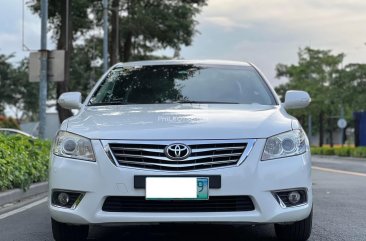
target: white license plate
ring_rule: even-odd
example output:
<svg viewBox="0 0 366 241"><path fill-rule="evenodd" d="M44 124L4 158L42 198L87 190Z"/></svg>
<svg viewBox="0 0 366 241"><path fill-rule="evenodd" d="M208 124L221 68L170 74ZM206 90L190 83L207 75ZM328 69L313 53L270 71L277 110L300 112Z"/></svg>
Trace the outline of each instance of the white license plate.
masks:
<svg viewBox="0 0 366 241"><path fill-rule="evenodd" d="M208 178L192 177L146 177L146 199L169 199L173 200L178 199L204 200L208 200L208 195L209 185Z"/></svg>

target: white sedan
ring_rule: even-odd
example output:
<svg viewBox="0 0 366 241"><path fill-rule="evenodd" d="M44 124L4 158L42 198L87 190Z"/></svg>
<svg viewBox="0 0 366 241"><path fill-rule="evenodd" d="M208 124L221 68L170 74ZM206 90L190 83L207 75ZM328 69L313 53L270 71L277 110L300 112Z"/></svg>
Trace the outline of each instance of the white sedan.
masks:
<svg viewBox="0 0 366 241"><path fill-rule="evenodd" d="M116 64L101 78L85 101L81 103L81 94L73 92L63 94L58 101L61 106L71 109L80 109L79 113L63 122L54 142L50 165L49 192L49 204L54 238L59 241L82 240L88 236L89 225L120 225L132 223L179 223L183 222L206 223L241 223L250 225L272 223L280 240L306 241L310 236L312 224L312 204L311 156L308 139L298 120L287 113L286 109L305 108L310 102L310 96L304 91L287 91L283 104L263 75L251 63L222 61L151 61Z"/></svg>

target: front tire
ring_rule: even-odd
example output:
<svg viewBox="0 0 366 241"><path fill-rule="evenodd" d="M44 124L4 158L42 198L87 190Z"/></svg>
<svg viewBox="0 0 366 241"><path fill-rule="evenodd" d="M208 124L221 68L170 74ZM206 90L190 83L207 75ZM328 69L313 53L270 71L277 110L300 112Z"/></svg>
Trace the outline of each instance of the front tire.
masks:
<svg viewBox="0 0 366 241"><path fill-rule="evenodd" d="M310 215L305 219L294 223L289 225L287 225L275 224L275 230L278 240L285 241L304 241L308 240L311 234L312 224L312 214L313 212L311 211Z"/></svg>
<svg viewBox="0 0 366 241"><path fill-rule="evenodd" d="M63 223L57 221L53 219L51 219L52 223L52 228L53 236L56 241L82 241L87 239L89 230L89 226L87 225L77 225L79 226L74 225L70 225Z"/></svg>

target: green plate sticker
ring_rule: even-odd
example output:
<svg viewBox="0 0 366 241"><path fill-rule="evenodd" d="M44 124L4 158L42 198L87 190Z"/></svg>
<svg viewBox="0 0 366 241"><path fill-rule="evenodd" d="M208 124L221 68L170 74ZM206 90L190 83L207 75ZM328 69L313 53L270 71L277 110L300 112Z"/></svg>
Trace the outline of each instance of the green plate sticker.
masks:
<svg viewBox="0 0 366 241"><path fill-rule="evenodd" d="M197 199L202 200L208 200L209 198L209 182L208 178L197 178Z"/></svg>

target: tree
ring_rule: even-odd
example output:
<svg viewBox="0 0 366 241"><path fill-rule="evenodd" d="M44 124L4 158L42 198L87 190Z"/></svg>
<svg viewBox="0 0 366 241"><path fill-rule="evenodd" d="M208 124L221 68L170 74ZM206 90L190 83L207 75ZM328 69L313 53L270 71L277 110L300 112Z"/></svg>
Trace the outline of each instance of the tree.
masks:
<svg viewBox="0 0 366 241"><path fill-rule="evenodd" d="M94 60L102 58L102 39L97 37L85 39L84 43L75 45L73 53L71 57L71 66L70 73L72 81L70 83L70 90L77 91L81 92L84 98L89 94L90 90L95 84L101 74L102 75L103 71L101 66L96 66L92 67L90 63Z"/></svg>
<svg viewBox="0 0 366 241"><path fill-rule="evenodd" d="M11 101L7 103L14 106L17 112L16 117L19 123L22 120L27 120L34 121L38 119L39 101L38 103L39 89L39 83L33 83L29 82L28 71L28 59L26 58L20 62L18 66L12 69L12 76L11 78L16 88L13 88L12 97Z"/></svg>
<svg viewBox="0 0 366 241"><path fill-rule="evenodd" d="M151 58L154 51L158 49L170 47L178 50L180 45L190 45L193 37L196 32L195 28L197 23L194 18L205 4L207 0L163 0L159 1L143 0L110 0L109 13L112 17L110 23L110 60L111 64L120 61L125 61ZM82 50L81 45L76 46L78 53L82 53L83 57L74 54L74 43L77 38L90 45L90 37L86 36L88 32L98 29L102 24L102 5L100 0L69 0L70 14L66 10L66 0L57 1L49 1L49 18L54 39L57 41L57 49L67 49L67 56L72 56L66 58L65 67L66 67L65 80L57 84L57 99L60 94L69 90L74 90L78 89L82 86L83 92L90 81L90 75L95 71L87 67L87 61L85 57L89 54ZM71 112L58 106L59 116L61 122L72 114ZM40 9L40 0L34 0L28 5L34 12L39 13ZM66 22L67 17L70 19L68 29ZM85 77L80 76L82 70L85 74ZM68 44L67 46L66 34L68 37ZM99 40L95 41L100 44ZM71 73L67 72L71 69Z"/></svg>
<svg viewBox="0 0 366 241"><path fill-rule="evenodd" d="M12 67L8 60L13 57L13 55L5 56L7 55L0 54L0 114L4 113L6 103L12 101L12 87L11 89L7 88L14 85L12 85L11 73Z"/></svg>
<svg viewBox="0 0 366 241"><path fill-rule="evenodd" d="M283 98L286 90L295 89L308 91L312 99L312 103L308 109L291 111L294 115L298 117L302 123L305 123L306 117L310 114L318 119L314 123L316 128L319 133L319 145L322 146L324 139L324 128L325 120L327 120L327 129L329 136L330 143L332 146L333 140L332 134L335 127L333 123L333 117L339 110L339 106L343 104L341 99L335 97L340 95L340 91L337 85L341 77L342 72L341 67L344 58L344 54L338 54L334 55L330 50L317 50L309 48L299 49L299 60L297 64L288 66L289 65L280 64L276 66L277 78L285 77L290 81L277 87L276 90Z"/></svg>
<svg viewBox="0 0 366 241"><path fill-rule="evenodd" d="M0 128L5 128L20 129L19 124L17 121L12 118L11 117L7 118L4 116L0 115Z"/></svg>
<svg viewBox="0 0 366 241"><path fill-rule="evenodd" d="M38 83L30 83L28 80L28 59L23 59L16 68L11 64L9 60L14 56L10 55L8 56L0 55L0 114L3 114L5 107L9 107L10 109L14 110L14 115L17 121L19 122L26 119L29 120L36 120L38 115L38 97L39 87Z"/></svg>
<svg viewBox="0 0 366 241"><path fill-rule="evenodd" d="M339 79L337 82L338 89L340 93L338 97L342 98L344 103L347 103L348 109L356 111L366 111L366 94L365 96L366 88L366 64L358 64L352 63L345 66Z"/></svg>
<svg viewBox="0 0 366 241"><path fill-rule="evenodd" d="M169 47L176 49L183 45L189 46L191 44L193 37L197 32L195 28L197 23L194 18L200 11L202 7L206 4L206 0L163 0L159 1L141 0L120 0L118 5L121 10L121 14L119 14L120 21L119 38L119 50L120 60L126 62L135 56L142 56L150 54L156 50ZM112 21L112 34L115 26ZM112 52L116 50L111 48ZM115 54L111 52L110 55Z"/></svg>
<svg viewBox="0 0 366 241"><path fill-rule="evenodd" d="M57 44L57 49L65 50L65 80L56 84L56 99L63 93L69 91L70 75L70 56L73 51L73 41L75 41L78 34L83 34L92 28L93 22L88 15L88 11L98 0L60 0L58 1L54 0L49 2L49 21L53 33L53 37ZM63 108L57 104L57 108L59 115L60 122L73 115L71 111ZM29 7L36 13L40 14L40 0L35 0L29 3ZM69 4L69 8L67 8L67 1Z"/></svg>

